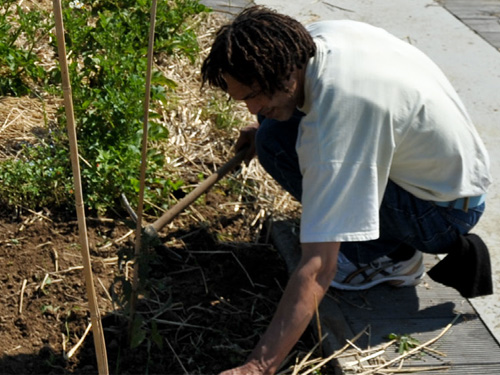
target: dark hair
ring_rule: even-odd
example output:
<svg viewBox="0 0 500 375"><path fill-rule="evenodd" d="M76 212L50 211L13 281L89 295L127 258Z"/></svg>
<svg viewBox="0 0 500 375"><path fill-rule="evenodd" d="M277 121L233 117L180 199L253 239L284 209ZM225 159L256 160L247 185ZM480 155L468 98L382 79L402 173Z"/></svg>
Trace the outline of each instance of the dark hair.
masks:
<svg viewBox="0 0 500 375"><path fill-rule="evenodd" d="M222 74L227 73L243 84L250 86L256 81L264 92L271 94L284 89L284 82L289 79L291 74L295 68L302 69L310 58L315 55L316 47L311 36L302 24L292 18L262 6L254 6L244 10L236 17L232 23L224 26L218 31L210 52L204 61L201 69L203 85L207 82L211 85L226 90L227 86Z"/></svg>

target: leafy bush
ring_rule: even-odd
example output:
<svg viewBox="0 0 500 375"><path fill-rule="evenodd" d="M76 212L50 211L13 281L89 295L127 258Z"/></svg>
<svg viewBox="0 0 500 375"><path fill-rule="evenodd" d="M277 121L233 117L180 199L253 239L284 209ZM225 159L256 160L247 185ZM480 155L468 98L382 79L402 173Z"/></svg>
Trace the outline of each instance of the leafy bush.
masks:
<svg viewBox="0 0 500 375"><path fill-rule="evenodd" d="M65 147L56 147L52 142L48 144L43 141L35 146L24 144L22 151L22 158L5 160L0 167L0 181L2 185L1 195L6 204L14 206L19 205L30 205L29 203L37 202L37 206L43 207L66 204L67 198L73 194L71 169L68 168L69 150Z"/></svg>
<svg viewBox="0 0 500 375"><path fill-rule="evenodd" d="M0 96L11 95L17 96L29 94L35 85L45 84L49 76L39 64L39 59L35 51L41 40L46 37L53 26L53 23L44 11L26 11L20 6L15 4L16 0L3 0L0 5ZM24 46L22 47L16 43L22 39ZM16 15L16 22L9 21Z"/></svg>
<svg viewBox="0 0 500 375"><path fill-rule="evenodd" d="M81 160L82 180L87 207L103 212L115 206L120 193L125 193L130 199L136 197L139 189L140 152L143 128L143 109L149 28L150 0L96 0L91 4L65 1L63 6L67 48L77 130ZM72 189L70 175L71 168L67 152L67 139L64 131L55 131L48 145L45 141L38 147L25 147L18 160L0 164L0 183L10 187L1 194L8 203L32 206L42 206L50 204L63 205L70 203ZM158 1L155 40L155 51L169 54L182 53L193 61L198 51L195 32L188 26L189 17L208 10L194 0ZM169 90L174 90L177 85L158 71L153 71L150 118L148 126L149 140L154 143L168 138L168 132L158 120L159 115L155 111L159 103L167 103ZM164 165L164 157L155 147L149 147L146 200L154 202L167 199L172 188L177 188L179 184L161 175ZM59 129L64 129L65 117L61 108ZM23 189L15 191L21 180L30 183ZM50 173L56 165L58 173ZM54 91L54 87L45 86L47 90ZM56 50L54 35L52 47Z"/></svg>

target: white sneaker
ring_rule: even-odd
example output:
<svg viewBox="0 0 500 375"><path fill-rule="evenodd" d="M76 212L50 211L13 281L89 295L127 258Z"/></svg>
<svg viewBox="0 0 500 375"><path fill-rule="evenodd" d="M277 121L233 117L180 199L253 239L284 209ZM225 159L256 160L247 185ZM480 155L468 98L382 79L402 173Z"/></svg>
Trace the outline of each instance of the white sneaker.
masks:
<svg viewBox="0 0 500 375"><path fill-rule="evenodd" d="M350 261L340 252L339 253L337 264L337 272L335 277L331 284L334 288L345 290L364 290L372 287L378 284L387 282L391 285L399 287L416 285L420 283L425 274L425 268L423 264L423 254L417 250L411 259L397 262L386 256L381 257L368 264L355 264Z"/></svg>

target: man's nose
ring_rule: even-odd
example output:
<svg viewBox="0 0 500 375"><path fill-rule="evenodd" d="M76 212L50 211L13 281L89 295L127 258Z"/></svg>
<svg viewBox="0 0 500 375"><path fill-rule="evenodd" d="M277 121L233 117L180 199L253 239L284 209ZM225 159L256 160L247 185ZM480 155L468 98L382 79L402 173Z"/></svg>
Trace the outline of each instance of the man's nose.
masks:
<svg viewBox="0 0 500 375"><path fill-rule="evenodd" d="M260 112L261 108L261 106L259 102L255 100L249 99L251 100L246 100L245 103L248 109L251 114L256 115Z"/></svg>

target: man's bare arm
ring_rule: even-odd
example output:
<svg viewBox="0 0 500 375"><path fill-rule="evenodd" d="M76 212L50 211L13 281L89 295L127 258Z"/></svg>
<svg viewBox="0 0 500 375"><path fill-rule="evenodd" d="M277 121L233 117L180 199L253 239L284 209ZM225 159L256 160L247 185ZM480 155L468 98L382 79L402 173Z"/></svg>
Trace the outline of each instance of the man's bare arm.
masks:
<svg viewBox="0 0 500 375"><path fill-rule="evenodd" d="M302 244L302 255L300 263L292 274L273 318L268 328L251 354L247 363L240 367L226 371L222 375L274 374L281 363L299 339L314 315L317 306L324 296L336 271L338 253L340 244L335 242L309 243Z"/></svg>

